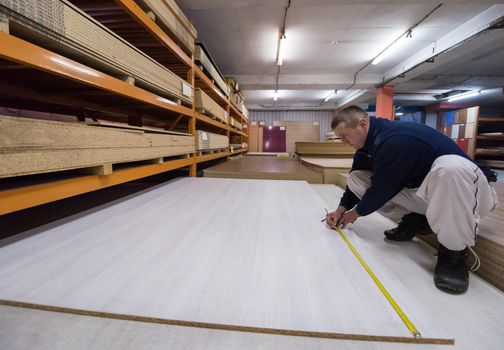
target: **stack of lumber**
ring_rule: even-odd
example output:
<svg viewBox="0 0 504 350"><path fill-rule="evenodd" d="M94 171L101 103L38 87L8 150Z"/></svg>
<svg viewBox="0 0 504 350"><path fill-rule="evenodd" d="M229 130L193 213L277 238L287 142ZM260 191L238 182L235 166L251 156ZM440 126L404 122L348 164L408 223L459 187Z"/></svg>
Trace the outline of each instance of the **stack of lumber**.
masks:
<svg viewBox="0 0 504 350"><path fill-rule="evenodd" d="M300 157L300 163L322 174L324 184L335 184L343 188L346 186L346 177L340 175L343 174L347 174L350 170L352 166L353 160L352 158L328 158L306 157Z"/></svg>
<svg viewBox="0 0 504 350"><path fill-rule="evenodd" d="M175 100L179 99L192 104L192 88L189 84L172 72L139 50L67 1L60 0L33 1L29 0L0 0L0 12L7 16L10 23L20 24L26 32L24 36L36 37L44 39L32 39L37 43L41 43L45 47L65 56L69 56L84 64L112 75L132 78L137 85L151 90L156 93L169 97ZM77 72L81 74L86 74L82 71Z"/></svg>
<svg viewBox="0 0 504 350"><path fill-rule="evenodd" d="M230 121L230 125L240 130L242 130L242 125L239 121L232 117L230 117L229 120Z"/></svg>
<svg viewBox="0 0 504 350"><path fill-rule="evenodd" d="M288 121L274 121L273 124L275 126L282 126L286 127L286 152L292 155L295 153L295 147L296 142L308 142L319 141L319 122Z"/></svg>
<svg viewBox="0 0 504 350"><path fill-rule="evenodd" d="M229 144L229 138L225 135L221 135L200 130L197 130L197 141L196 148L198 151L202 150L206 150L219 149L228 148Z"/></svg>
<svg viewBox="0 0 504 350"><path fill-rule="evenodd" d="M195 47L194 57L195 61L199 62L203 67L205 72L209 77L220 89L226 96L229 96L229 87L224 80L222 76L206 48L203 43L197 43Z"/></svg>
<svg viewBox="0 0 504 350"><path fill-rule="evenodd" d="M295 152L300 156L308 155L313 156L319 156L342 157L351 157L355 154L355 150L351 147L347 145L340 142L328 141L322 141L320 142L296 142Z"/></svg>
<svg viewBox="0 0 504 350"><path fill-rule="evenodd" d="M197 87L195 90L195 101L194 99L196 109L200 112L206 115L217 118L226 124L228 123L228 114L226 110L225 110L205 93L204 91Z"/></svg>
<svg viewBox="0 0 504 350"><path fill-rule="evenodd" d="M123 129L85 125L85 124L0 116L0 178L81 168L104 166L111 164L152 159L161 162L160 158L172 156L189 154L195 152L194 139L191 135L165 132L155 132L149 129L144 130L134 129Z"/></svg>
<svg viewBox="0 0 504 350"><path fill-rule="evenodd" d="M319 184L323 183L322 175L319 173L301 164L296 160L289 158L279 158L270 156L266 157L250 156L248 155L232 162L228 162L211 167L204 170L204 177L221 178L256 179L291 180L300 180L312 183Z"/></svg>
<svg viewBox="0 0 504 350"><path fill-rule="evenodd" d="M143 5L155 15L155 21L164 28L168 29L168 30L186 50L192 53L194 52L194 41L197 35L196 30L192 24L177 5L174 0L140 0Z"/></svg>

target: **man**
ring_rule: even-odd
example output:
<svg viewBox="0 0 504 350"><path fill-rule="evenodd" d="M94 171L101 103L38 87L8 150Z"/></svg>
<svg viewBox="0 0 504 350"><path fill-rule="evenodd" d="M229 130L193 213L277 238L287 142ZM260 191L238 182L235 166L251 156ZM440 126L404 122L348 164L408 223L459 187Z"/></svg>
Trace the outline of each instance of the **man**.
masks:
<svg viewBox="0 0 504 350"><path fill-rule="evenodd" d="M354 157L352 169L348 177L346 190L337 209L326 217L328 225L344 226L354 222L360 217L377 211L394 220L402 219L397 228L385 231L386 239L403 242L411 239L417 234L436 233L439 242L438 257L433 280L438 289L459 295L467 290L469 276L467 264L468 251L475 243L479 219L492 211L498 205L495 191L486 178L491 176L490 169L484 169L486 174L448 137L425 125L405 122L393 122L378 118L370 118L366 112L357 106L352 106L342 110L334 117L331 126L336 136L357 150Z"/></svg>

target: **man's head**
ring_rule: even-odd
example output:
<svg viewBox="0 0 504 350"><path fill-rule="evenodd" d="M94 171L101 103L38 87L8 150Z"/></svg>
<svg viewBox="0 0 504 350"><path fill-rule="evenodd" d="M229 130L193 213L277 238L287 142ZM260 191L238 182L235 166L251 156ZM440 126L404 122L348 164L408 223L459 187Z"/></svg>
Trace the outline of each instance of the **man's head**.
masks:
<svg viewBox="0 0 504 350"><path fill-rule="evenodd" d="M363 147L369 130L369 115L362 108L355 106L350 106L338 112L332 121L331 126L336 136L341 138L342 142L346 143L357 150Z"/></svg>

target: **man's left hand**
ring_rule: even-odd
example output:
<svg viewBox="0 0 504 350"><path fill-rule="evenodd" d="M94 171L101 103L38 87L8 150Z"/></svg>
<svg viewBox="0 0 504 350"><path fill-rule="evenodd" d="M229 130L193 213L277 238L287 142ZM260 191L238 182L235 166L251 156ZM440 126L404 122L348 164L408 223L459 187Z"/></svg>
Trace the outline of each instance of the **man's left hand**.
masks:
<svg viewBox="0 0 504 350"><path fill-rule="evenodd" d="M351 209L353 210L346 211L343 215L339 221L339 223L341 226L341 228L343 228L348 224L354 223L358 218L359 216L355 210L356 209Z"/></svg>

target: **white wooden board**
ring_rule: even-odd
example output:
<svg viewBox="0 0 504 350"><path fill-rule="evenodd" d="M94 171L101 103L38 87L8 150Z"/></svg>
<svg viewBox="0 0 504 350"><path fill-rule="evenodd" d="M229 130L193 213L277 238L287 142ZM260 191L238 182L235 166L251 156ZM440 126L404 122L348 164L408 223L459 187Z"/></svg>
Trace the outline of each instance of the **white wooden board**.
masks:
<svg viewBox="0 0 504 350"><path fill-rule="evenodd" d="M123 314L212 323L298 330L409 337L410 333L348 249L343 241L322 223L324 203L306 182L187 178L145 192L89 213L45 227L38 234L6 245L0 249L0 299ZM409 290L402 290L397 301L408 311L415 311L410 316L425 337L451 338L443 325L436 320L428 309L411 307L416 301Z"/></svg>

